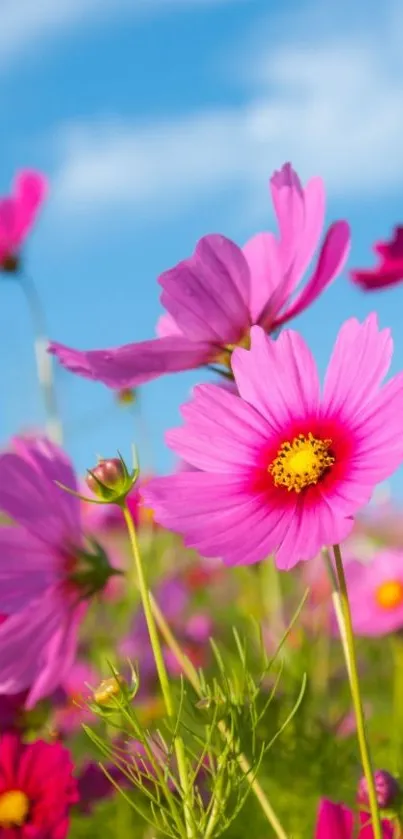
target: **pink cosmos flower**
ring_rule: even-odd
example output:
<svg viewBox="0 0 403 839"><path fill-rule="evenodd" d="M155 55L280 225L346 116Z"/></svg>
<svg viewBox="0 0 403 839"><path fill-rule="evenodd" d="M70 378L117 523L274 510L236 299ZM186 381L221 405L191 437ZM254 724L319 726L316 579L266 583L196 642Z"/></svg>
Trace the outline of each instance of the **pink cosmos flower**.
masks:
<svg viewBox="0 0 403 839"><path fill-rule="evenodd" d="M24 745L17 734L7 733L0 736L0 835L12 839L65 839L69 829L69 812L71 805L78 800L77 785L72 775L73 766L69 752L58 743L50 744L40 741Z"/></svg>
<svg viewBox="0 0 403 839"><path fill-rule="evenodd" d="M354 560L346 563L345 568L354 628L356 634L364 636L381 636L402 629L403 625L403 552L395 550L383 550L374 556L373 560L364 563Z"/></svg>
<svg viewBox="0 0 403 839"><path fill-rule="evenodd" d="M318 246L324 222L325 199L323 181L319 178L312 178L304 189L290 164L286 164L270 179L271 192L280 232L279 240L271 233L261 233L250 240L243 249L222 235L208 235L200 240L193 255L159 277L162 288L161 302L166 311L157 325L158 338L113 349L89 351L78 351L54 342L49 348L66 368L83 377L101 381L110 387L119 389L134 387L166 373L181 371L215 363L229 368L232 350L237 345L248 346L251 325L258 324L271 333L308 307L341 270L346 259L350 240L349 227L345 221L336 222L328 230L320 251L316 267L307 284L291 299Z"/></svg>
<svg viewBox="0 0 403 839"><path fill-rule="evenodd" d="M370 821L369 813L363 812L356 814L342 804L337 804L322 798L319 807L315 835L315 839L373 839L374 835ZM384 820L382 823L382 839L393 839L394 835L394 828L391 822Z"/></svg>
<svg viewBox="0 0 403 839"><path fill-rule="evenodd" d="M44 176L38 172L27 170L17 173L14 183L13 194L9 197L0 199L0 270L13 272L18 266L20 250L26 237L30 231L35 221L40 208L46 197L47 189L47 182Z"/></svg>
<svg viewBox="0 0 403 839"><path fill-rule="evenodd" d="M202 555L221 557L227 565L254 563L275 552L279 569L288 569L300 560L313 558L323 545L339 543L350 533L356 511L367 502L375 485L389 476L403 460L403 373L380 386L390 364L393 345L389 330L379 331L375 314L361 324L353 318L341 327L328 368L321 396L316 364L300 334L285 330L276 341L268 338L260 327L251 328L251 350L237 349L233 354L232 366L240 398L212 384L195 387L193 400L182 408L185 426L167 433L168 444L179 456L203 470L153 479L143 491L144 502L154 508L156 521L184 535L186 545L198 550Z"/></svg>
<svg viewBox="0 0 403 839"><path fill-rule="evenodd" d="M353 281L367 291L386 288L391 285L394 285L403 280L403 226L399 226L395 228L393 238L389 241L376 243L373 248L379 259L379 264L375 267L371 269L365 269L355 270L350 273Z"/></svg>
<svg viewBox="0 0 403 839"><path fill-rule="evenodd" d="M40 698L51 694L67 675L75 659L79 626L87 609L86 599L102 588L113 573L105 554L94 541L90 549L86 543L81 521L81 505L78 498L59 488L56 481L76 491L77 485L73 469L65 454L56 446L45 439L20 439L15 440L15 451L0 455L0 508L20 526L0 527L0 612L9 617L0 627L0 694L12 695L28 690L26 707L31 709Z"/></svg>

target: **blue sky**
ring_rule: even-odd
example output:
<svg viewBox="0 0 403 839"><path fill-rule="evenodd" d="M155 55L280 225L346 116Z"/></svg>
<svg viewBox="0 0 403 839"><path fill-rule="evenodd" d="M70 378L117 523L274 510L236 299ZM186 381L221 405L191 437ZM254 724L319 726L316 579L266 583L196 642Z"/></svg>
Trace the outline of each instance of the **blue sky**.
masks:
<svg viewBox="0 0 403 839"><path fill-rule="evenodd" d="M349 265L370 264L372 241L387 236L395 223L403 221L403 62L401 51L403 12L399 2L364 0L277 3L270 0L56 0L2 0L0 7L0 189L5 193L16 168L33 165L48 173L52 194L26 252L26 266L41 292L52 338L82 348L110 346L152 336L159 311L157 275L191 253L198 238L208 232L222 232L242 243L253 233L274 225L267 188L271 172L290 159L303 178L322 174L328 189L328 220L345 217L352 225L353 247ZM113 403L113 394L100 385L86 382L58 369L57 385L66 431L66 445L80 470L93 463L97 454L127 453L134 439L146 464L165 471L172 460L163 443L164 430L178 423L180 406L201 374L195 373L170 377L142 388L142 421ZM18 288L6 281L1 285L0 326L0 438L4 442L19 429L40 424L43 415L36 386L29 323ZM361 295L344 275L297 323L324 369L337 329L345 318L378 309L381 324L393 328L396 348L393 370L403 367L402 289L371 296ZM403 480L398 475L391 485L402 496Z"/></svg>

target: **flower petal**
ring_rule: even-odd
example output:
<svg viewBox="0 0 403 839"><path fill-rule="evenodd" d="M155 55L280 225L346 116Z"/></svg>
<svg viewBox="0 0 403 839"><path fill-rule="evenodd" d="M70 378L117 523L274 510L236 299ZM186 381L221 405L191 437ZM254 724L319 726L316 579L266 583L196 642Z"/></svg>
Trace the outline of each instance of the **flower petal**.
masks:
<svg viewBox="0 0 403 839"><path fill-rule="evenodd" d="M41 674L42 669L47 668L47 652L52 639L60 630L61 621L64 624L64 612L60 592L53 589L48 589L45 594L33 601L25 608L8 618L0 627L0 692L9 695L18 693L32 687Z"/></svg>
<svg viewBox="0 0 403 839"><path fill-rule="evenodd" d="M273 431L286 430L287 426L292 420L316 414L318 408L319 390L319 381L315 361L309 349L300 335L292 330L284 331L275 341L267 337L260 327L256 326L251 328L251 349L247 351L239 348L232 353L232 367L240 396L255 408L267 421Z"/></svg>
<svg viewBox="0 0 403 839"><path fill-rule="evenodd" d="M250 279L248 265L241 249L233 242L221 235L215 234L203 237L197 245L194 255L160 276L159 282L163 289L160 301L182 332L190 339L203 342L207 341L220 346L237 341L247 329L250 322L249 309Z"/></svg>
<svg viewBox="0 0 403 839"><path fill-rule="evenodd" d="M271 301L276 294L282 283L283 275L278 243L274 235L270 233L259 233L249 240L242 249L248 264L250 273L251 292L250 309L252 322L256 324L261 322L264 316L264 326L273 319L273 311L277 312L277 303L274 307Z"/></svg>
<svg viewBox="0 0 403 839"><path fill-rule="evenodd" d="M105 350L78 351L53 341L48 348L65 368L83 377L102 382L109 387L118 389L138 386L167 373L177 372L196 368L213 359L212 347L208 343L194 342L184 337L171 335L166 337Z"/></svg>
<svg viewBox="0 0 403 839"><path fill-rule="evenodd" d="M273 328L277 328L290 319L297 316L309 306L333 280L341 271L346 261L350 246L350 228L346 221L340 221L335 223L329 228L320 252L316 268L310 279L287 309L275 320Z"/></svg>
<svg viewBox="0 0 403 839"><path fill-rule="evenodd" d="M0 614L9 615L24 608L30 602L41 594L54 580L54 556L44 548L43 542L38 540L22 528L1 526L0 531Z"/></svg>
<svg viewBox="0 0 403 839"><path fill-rule="evenodd" d="M393 348L393 343L388 329L379 331L376 314L372 314L361 324L354 318L347 320L340 329L325 377L323 400L323 414L328 415L341 414L352 419L363 410L377 392L380 384L389 369Z"/></svg>
<svg viewBox="0 0 403 839"><path fill-rule="evenodd" d="M166 439L169 446L187 462L200 469L216 472L226 472L241 471L255 465L260 449L265 445L270 430L265 421L254 409L237 396L218 386L212 385L201 385L194 388L192 401L182 406L181 412L186 422L185 426L167 432Z"/></svg>
<svg viewBox="0 0 403 839"><path fill-rule="evenodd" d="M30 455L25 457L17 453L6 453L0 456L0 509L42 541L52 544L59 548L71 541L76 544L81 542L80 507L78 499L70 496L54 483L58 480L74 490L77 486L75 477L71 467L62 451L47 440L40 439L29 442L21 439L18 444Z"/></svg>

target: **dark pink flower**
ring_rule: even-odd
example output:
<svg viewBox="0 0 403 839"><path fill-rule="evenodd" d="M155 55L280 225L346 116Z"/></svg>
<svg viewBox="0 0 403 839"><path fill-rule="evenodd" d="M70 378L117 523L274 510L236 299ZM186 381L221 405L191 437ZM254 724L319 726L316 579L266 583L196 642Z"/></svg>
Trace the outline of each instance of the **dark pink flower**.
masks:
<svg viewBox="0 0 403 839"><path fill-rule="evenodd" d="M78 498L60 488L56 482L75 490L77 485L73 469L67 457L57 446L42 438L25 440L20 438L15 441L16 451L0 455L0 509L20 526L0 527L0 612L8 616L0 628L0 694L12 695L28 690L26 707L31 709L39 699L51 694L67 675L75 659L79 627L87 608L87 601L96 591L101 590L113 573L103 550L94 542L89 546L86 541L81 520L81 504Z"/></svg>
<svg viewBox="0 0 403 839"><path fill-rule="evenodd" d="M14 271L18 266L20 251L24 241L35 221L39 210L46 196L47 190L47 182L43 175L34 171L25 170L17 173L13 187L13 194L9 197L0 199L0 270L9 271Z"/></svg>
<svg viewBox="0 0 403 839"><path fill-rule="evenodd" d="M324 187L320 178L313 178L304 189L290 164L286 164L271 178L271 192L280 232L279 240L271 233L261 233L249 241L243 249L222 235L208 235L200 240L193 255L159 277L162 288L161 302L166 311L158 323L156 339L106 350L78 351L55 342L50 345L50 350L66 368L83 377L101 381L110 387L119 389L134 387L164 374L195 368L213 363L229 367L231 354L236 345L248 346L251 326L258 323L267 332L272 332L308 307L341 270L347 257L350 239L349 228L345 221L336 222L328 230L321 248L314 272L302 290L297 289L319 243L324 223Z"/></svg>
<svg viewBox="0 0 403 839"><path fill-rule="evenodd" d="M251 350L235 349L232 364L239 397L211 384L195 388L193 400L181 408L185 426L168 432L167 441L177 455L201 470L154 479L142 490L145 503L154 509L157 522L184 535L186 545L199 551L202 556L221 557L227 565L250 564L275 553L279 569L289 569L302 559L313 559L323 545L337 544L350 534L354 516L368 501L376 484L388 478L403 461L402 413L403 409L403 374L382 385L391 361L393 344L388 330L379 331L375 314L362 323L349 319L341 328L328 367L322 393L314 359L299 333L284 330L276 341L269 338L258 325L251 329Z"/></svg>
<svg viewBox="0 0 403 839"><path fill-rule="evenodd" d="M403 280L403 226L399 226L395 228L393 238L389 241L376 243L373 248L378 257L379 264L371 269L361 269L352 271L351 276L353 281L367 291L386 288L391 285L394 285Z"/></svg>
<svg viewBox="0 0 403 839"><path fill-rule="evenodd" d="M40 741L25 745L16 733L8 733L0 736L0 836L10 839L66 839L69 827L69 813L71 806L78 798L76 782L72 775L73 766L69 752L58 743L50 744Z"/></svg>
<svg viewBox="0 0 403 839"><path fill-rule="evenodd" d="M370 820L370 815L366 812L355 813L343 805L334 803L326 799L322 799L319 806L315 835L315 839L373 839L374 836ZM382 822L382 839L393 839L394 835L394 829L392 823L386 820Z"/></svg>

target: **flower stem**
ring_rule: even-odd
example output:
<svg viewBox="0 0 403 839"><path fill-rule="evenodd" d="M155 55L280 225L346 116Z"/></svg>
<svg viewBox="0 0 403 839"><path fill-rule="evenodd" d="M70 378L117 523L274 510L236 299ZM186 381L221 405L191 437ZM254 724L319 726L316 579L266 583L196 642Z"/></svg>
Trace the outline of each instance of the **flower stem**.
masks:
<svg viewBox="0 0 403 839"><path fill-rule="evenodd" d="M52 357L47 350L48 343L44 313L40 297L32 279L25 274L18 274L20 287L25 297L30 315L34 333L34 347L36 362L38 383L42 392L46 418L46 429L49 439L59 444L63 443L63 431L58 409L54 382Z"/></svg>
<svg viewBox="0 0 403 839"><path fill-rule="evenodd" d="M395 768L396 773L400 776L402 764L402 737L403 715L403 640L399 633L391 638L394 657L394 681L393 704L394 724L393 728L394 734Z"/></svg>
<svg viewBox="0 0 403 839"><path fill-rule="evenodd" d="M382 831L376 793L373 771L367 737L357 666L357 661L349 600L340 547L334 544L333 548L338 589L340 597L341 617L343 622L345 643L344 647L357 729L357 734L362 764L367 784L374 839L382 839Z"/></svg>
<svg viewBox="0 0 403 839"><path fill-rule="evenodd" d="M201 684L197 671L182 650L165 619L155 599L150 594L150 603L154 617L162 636L181 666L183 672L199 697L203 696ZM287 835L260 784L254 774L251 766L246 756L242 753L238 753L237 758L238 763L259 803L269 823L278 839L287 839ZM232 739L231 735L222 719L218 724L219 730L228 744Z"/></svg>
<svg viewBox="0 0 403 839"><path fill-rule="evenodd" d="M151 644L167 715L171 720L175 720L175 710L169 681L156 625L151 607L151 601L145 578L141 556L138 544L136 531L131 513L126 502L122 507L128 532L137 574L137 579ZM176 734L174 738L174 745L180 782L182 790L184 805L184 813L187 836L191 839L196 836L194 821L189 804L190 792L185 750L182 738Z"/></svg>

